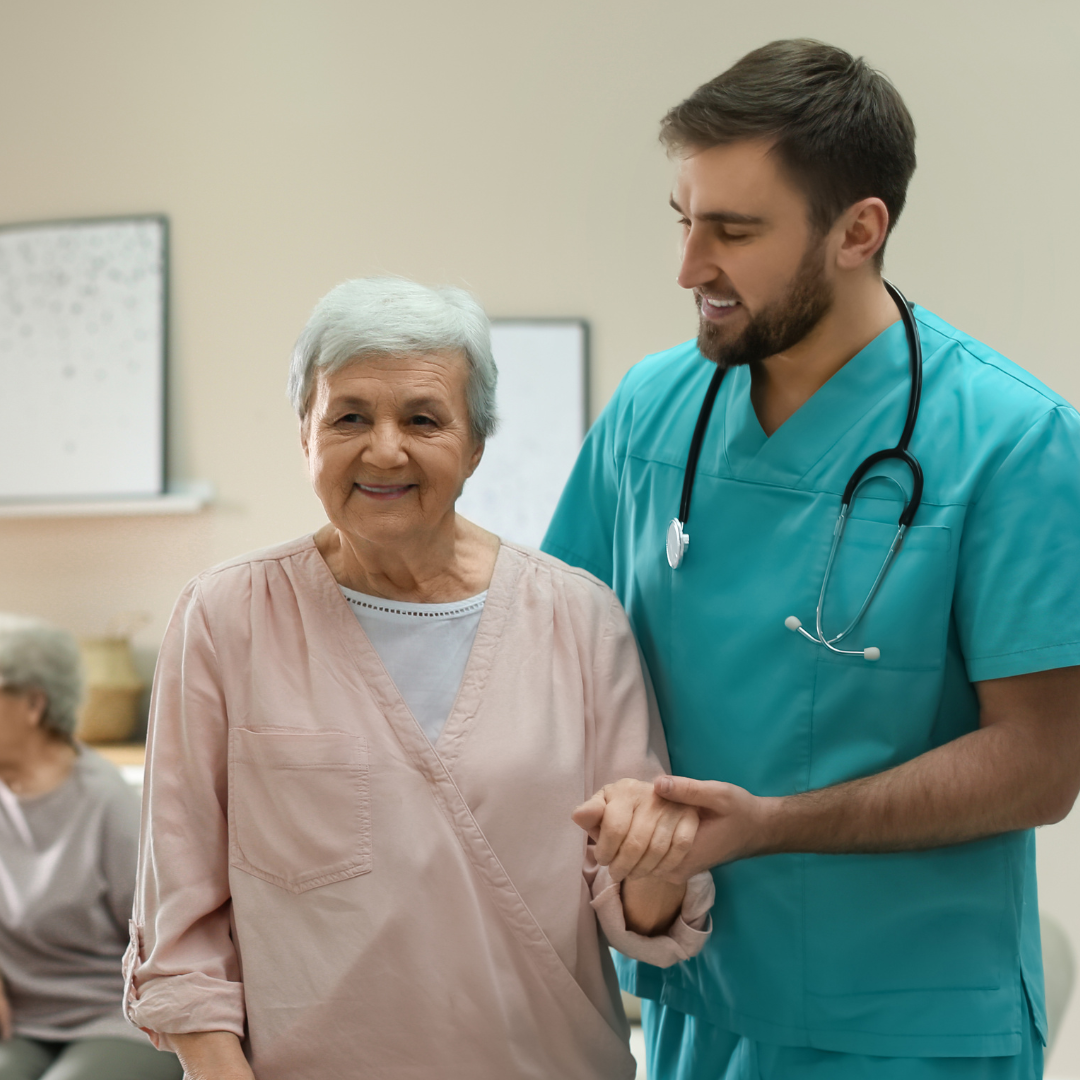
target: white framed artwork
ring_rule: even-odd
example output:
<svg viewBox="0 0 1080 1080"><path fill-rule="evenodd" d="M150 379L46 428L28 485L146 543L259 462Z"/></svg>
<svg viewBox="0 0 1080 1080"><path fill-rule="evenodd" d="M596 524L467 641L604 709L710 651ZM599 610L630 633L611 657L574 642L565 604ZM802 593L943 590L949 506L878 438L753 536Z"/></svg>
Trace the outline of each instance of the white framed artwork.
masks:
<svg viewBox="0 0 1080 1080"><path fill-rule="evenodd" d="M165 475L165 375L167 300L167 222L161 215L0 226L0 502L112 499L162 495Z"/></svg>
<svg viewBox="0 0 1080 1080"><path fill-rule="evenodd" d="M588 422L588 326L579 319L496 319L492 321L492 349L499 372L497 397L500 423L497 433L489 440L481 464L466 485L456 508L467 518L508 540L538 548L581 446Z"/></svg>

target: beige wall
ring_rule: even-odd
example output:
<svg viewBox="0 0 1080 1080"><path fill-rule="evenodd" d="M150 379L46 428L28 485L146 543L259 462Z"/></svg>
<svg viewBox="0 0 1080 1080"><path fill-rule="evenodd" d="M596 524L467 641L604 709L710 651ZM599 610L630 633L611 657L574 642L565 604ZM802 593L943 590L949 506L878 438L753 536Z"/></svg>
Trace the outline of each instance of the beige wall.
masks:
<svg viewBox="0 0 1080 1080"><path fill-rule="evenodd" d="M675 229L667 204L668 166L655 143L655 123L666 107L753 46L778 36L812 35L865 54L898 82L918 124L920 167L890 253L888 271L912 296L1019 361L1074 401L1080 401L1080 372L1072 346L1078 286L1075 120L1079 86L1080 7L1070 0L1011 3L954 0L773 2L578 0L369 3L364 0L9 1L0 7L0 222L164 210L173 223L171 446L174 478L212 480L220 497L211 511L188 518L0 521L0 607L45 615L83 633L98 631L117 611L145 610L153 616L139 643L152 651L182 582L211 562L309 530L323 519L306 481L282 384L289 347L314 301L340 278L380 270L470 286L495 315L582 315L594 330L594 405L601 406L626 368L643 354L692 335L694 314L675 284ZM1079 815L1042 835L1043 904L1063 918L1080 944ZM1075 1006L1052 1071L1080 1077L1080 1006ZM41 423L64 425L42 400Z"/></svg>

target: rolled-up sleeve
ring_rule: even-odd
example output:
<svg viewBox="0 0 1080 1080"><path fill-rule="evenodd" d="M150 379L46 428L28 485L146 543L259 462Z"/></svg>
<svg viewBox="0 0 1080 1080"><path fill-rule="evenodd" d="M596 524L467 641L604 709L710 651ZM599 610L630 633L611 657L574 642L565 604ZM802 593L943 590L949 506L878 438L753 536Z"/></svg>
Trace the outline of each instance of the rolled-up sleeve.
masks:
<svg viewBox="0 0 1080 1080"><path fill-rule="evenodd" d="M165 1049L170 1044L163 1034L225 1029L243 1037L245 1016L243 987L231 932L227 808L227 713L215 648L196 579L180 596L166 632L155 673L148 738L139 862L130 943L125 959L125 1015Z"/></svg>
<svg viewBox="0 0 1080 1080"><path fill-rule="evenodd" d="M710 873L702 872L689 879L680 912L665 934L646 936L630 931L626 926L621 894L621 884L612 880L607 867L599 867L591 883L592 905L609 944L628 957L662 968L670 967L699 953L711 935L711 910L715 897L715 884Z"/></svg>

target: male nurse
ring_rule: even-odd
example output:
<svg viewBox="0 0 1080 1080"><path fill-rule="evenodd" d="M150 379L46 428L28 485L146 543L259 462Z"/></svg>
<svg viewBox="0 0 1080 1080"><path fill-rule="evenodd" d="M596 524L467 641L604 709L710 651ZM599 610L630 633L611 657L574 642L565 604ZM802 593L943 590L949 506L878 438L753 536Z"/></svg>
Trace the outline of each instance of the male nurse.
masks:
<svg viewBox="0 0 1080 1080"><path fill-rule="evenodd" d="M717 888L713 938L701 956L669 970L622 962L622 986L642 997L650 1080L1028 1079L1041 1076L1045 1021L1032 829L1067 815L1080 787L1080 423L1070 404L1002 356L917 304L913 310L924 359L921 405L909 448L926 477L920 507L866 612L835 651L790 627L814 628L843 491L866 456L897 444L906 423L912 378L904 322L882 279L883 253L915 166L913 120L887 78L839 49L804 40L776 42L751 53L669 112L661 136L676 164L671 203L683 234L679 284L692 293L700 321L697 339L645 359L629 371L589 435L544 543L546 550L609 581L628 610L654 681L675 775L658 781L655 793L698 808L700 824L691 848L673 861L667 837L641 835L617 785L598 794L599 856L617 879L665 865L675 880L712 866ZM855 618L885 559L914 486L910 469L891 459L872 468L854 496L822 606L823 638L832 639ZM665 556L665 534L679 507L692 431L716 368L726 369L701 447L687 528L691 541L677 570ZM1021 210L1012 206L987 228L1008 228Z"/></svg>

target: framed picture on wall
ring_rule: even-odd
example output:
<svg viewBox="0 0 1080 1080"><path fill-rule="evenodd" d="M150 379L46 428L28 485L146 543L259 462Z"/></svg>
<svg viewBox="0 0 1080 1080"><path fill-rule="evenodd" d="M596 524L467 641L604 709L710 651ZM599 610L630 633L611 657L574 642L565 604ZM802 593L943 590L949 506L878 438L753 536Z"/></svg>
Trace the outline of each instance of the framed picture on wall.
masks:
<svg viewBox="0 0 1080 1080"><path fill-rule="evenodd" d="M466 485L457 506L464 516L506 539L538 548L581 446L588 423L589 339L587 323L580 319L521 319L492 319L492 348L499 374L497 398L500 421L497 433L489 440L480 466Z"/></svg>
<svg viewBox="0 0 1080 1080"><path fill-rule="evenodd" d="M104 499L160 495L164 490L168 227L163 215L0 225L0 501L15 502Z"/></svg>

